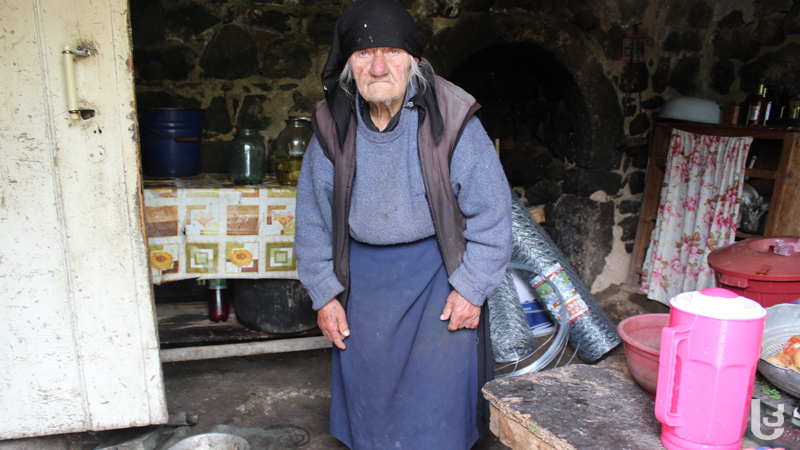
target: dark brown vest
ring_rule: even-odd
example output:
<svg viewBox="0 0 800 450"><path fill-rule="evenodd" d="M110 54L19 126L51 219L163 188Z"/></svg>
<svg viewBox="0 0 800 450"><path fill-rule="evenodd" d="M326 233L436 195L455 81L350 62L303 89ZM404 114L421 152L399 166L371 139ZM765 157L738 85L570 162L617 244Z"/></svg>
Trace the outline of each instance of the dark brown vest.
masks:
<svg viewBox="0 0 800 450"><path fill-rule="evenodd" d="M456 145L467 122L480 107L474 98L461 89L436 75L435 86L439 107L444 119L444 134L437 144L431 132L429 115L421 111L418 138L419 155L428 203L430 207L438 243L449 276L461 265L466 244L463 234L465 227L465 218L460 210L450 182L450 162ZM324 99L317 107L312 117L312 123L317 137L326 155L334 164L334 179L332 213L333 256L334 270L339 281L346 289L336 297L345 307L349 292L349 217L350 199L355 172L356 152L356 117L350 120L344 143L340 148L336 133L335 123Z"/></svg>

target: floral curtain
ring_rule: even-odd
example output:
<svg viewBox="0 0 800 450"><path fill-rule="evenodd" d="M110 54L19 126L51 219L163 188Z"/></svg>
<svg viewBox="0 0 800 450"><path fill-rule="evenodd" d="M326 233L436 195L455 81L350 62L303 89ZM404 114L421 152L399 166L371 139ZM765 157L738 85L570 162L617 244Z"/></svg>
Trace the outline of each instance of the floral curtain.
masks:
<svg viewBox="0 0 800 450"><path fill-rule="evenodd" d="M641 288L649 298L668 304L670 299L682 292L699 290L714 286L714 273L707 263L707 255L715 249L734 242L739 212L739 205L743 187L743 179L746 159L753 137L723 137L694 134L675 129L672 134L656 222L644 262Z"/></svg>

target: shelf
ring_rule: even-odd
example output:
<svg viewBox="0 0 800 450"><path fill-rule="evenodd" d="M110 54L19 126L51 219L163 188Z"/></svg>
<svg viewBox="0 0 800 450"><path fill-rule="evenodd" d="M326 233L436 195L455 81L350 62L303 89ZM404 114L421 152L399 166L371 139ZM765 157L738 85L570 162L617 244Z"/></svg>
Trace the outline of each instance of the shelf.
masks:
<svg viewBox="0 0 800 450"><path fill-rule="evenodd" d="M650 159L647 170L645 185L628 273L627 286L632 289L639 289L643 264L657 215L661 189L665 173L665 162L668 154L673 128L696 134L735 137L751 136L754 140L750 148L749 160L755 164L753 168L745 169L744 175L761 196L770 197L770 207L760 227L764 236L785 235L800 235L800 154L800 128L772 126L722 125L656 120L651 131ZM737 239L745 239L761 235L737 232Z"/></svg>
<svg viewBox="0 0 800 450"><path fill-rule="evenodd" d="M283 334L266 333L249 329L240 324L236 319L233 305L228 321L215 323L208 319L206 302L186 302L157 305L157 321L161 351L161 362L168 362L217 358L324 348L331 347L330 342L322 336L318 328L303 332Z"/></svg>
<svg viewBox="0 0 800 450"><path fill-rule="evenodd" d="M768 139L783 140L787 132L800 132L800 127L769 125L768 126L760 125L728 124L714 124L680 121L664 119L657 119L655 123L664 127L682 129L693 133L717 136L751 136L757 139Z"/></svg>
<svg viewBox="0 0 800 450"><path fill-rule="evenodd" d="M774 180L777 176L777 172L773 170L756 169L752 168L747 168L749 169L745 169L745 176L748 177L764 179L772 179Z"/></svg>

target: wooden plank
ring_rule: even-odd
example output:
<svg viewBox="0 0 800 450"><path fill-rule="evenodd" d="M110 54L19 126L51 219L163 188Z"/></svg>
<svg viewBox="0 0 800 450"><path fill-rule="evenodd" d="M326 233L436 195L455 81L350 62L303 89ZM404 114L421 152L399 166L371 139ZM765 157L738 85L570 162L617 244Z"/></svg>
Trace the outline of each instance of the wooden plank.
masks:
<svg viewBox="0 0 800 450"><path fill-rule="evenodd" d="M771 170L758 169L752 168L753 169L747 168L749 169L745 169L745 176L748 177L760 178L769 179L775 179L777 175L777 171Z"/></svg>
<svg viewBox="0 0 800 450"><path fill-rule="evenodd" d="M246 328L237 321L235 308L232 304L228 322L212 322L208 317L208 311L206 302L186 302L184 303L158 304L157 309L159 338L162 351L169 348L192 346L202 346L228 343L233 344L256 341L287 339L320 336L321 334L318 328L296 333L277 334L262 332Z"/></svg>
<svg viewBox="0 0 800 450"><path fill-rule="evenodd" d="M273 353L277 353L330 348L332 344L323 336L289 339L278 339L270 341L208 346L167 349L161 351L161 362L169 362L210 359Z"/></svg>
<svg viewBox="0 0 800 450"><path fill-rule="evenodd" d="M752 234L739 231L737 231L736 236L737 239L748 239L756 237L760 237L760 236Z"/></svg>
<svg viewBox="0 0 800 450"><path fill-rule="evenodd" d="M544 206L542 205L535 205L528 208L528 210L535 221L540 224L545 222L546 220Z"/></svg>
<svg viewBox="0 0 800 450"><path fill-rule="evenodd" d="M160 357L162 362L170 362L221 358L330 348L331 344L316 327L310 330L296 333L278 334L262 332L246 328L236 320L235 306L231 305L229 320L222 322L213 322L208 317L207 302L182 302L157 305L158 326L161 348Z"/></svg>
<svg viewBox="0 0 800 450"><path fill-rule="evenodd" d="M492 381L483 388L484 395L498 414L491 419L495 425L492 430L504 443L514 450L532 448L567 450L580 449L650 450L663 449L660 439L661 425L654 416L654 399L637 384L630 373L624 356L613 356L595 365L572 365L537 373Z"/></svg>
<svg viewBox="0 0 800 450"><path fill-rule="evenodd" d="M519 423L511 419L495 406L490 403L490 429L494 435L498 437L502 443L512 449L551 450L576 450L570 444L557 443L558 447L542 440L535 434L526 429Z"/></svg>
<svg viewBox="0 0 800 450"><path fill-rule="evenodd" d="M628 273L627 287L634 292L641 292L640 285L642 269L651 234L655 224L661 189L663 181L667 150L669 146L671 128L657 122L652 129L651 152L646 175L645 189L642 196L642 201Z"/></svg>
<svg viewBox="0 0 800 450"><path fill-rule="evenodd" d="M787 235L796 236L800 235L800 192L800 138L797 134L793 133L784 140L772 197L765 227L765 235Z"/></svg>
<svg viewBox="0 0 800 450"><path fill-rule="evenodd" d="M696 134L700 134L716 136L736 137L751 136L757 139L765 139L782 140L787 132L798 132L800 129L791 127L771 126L736 125L726 124L709 124L660 120L657 124L663 126L681 130Z"/></svg>

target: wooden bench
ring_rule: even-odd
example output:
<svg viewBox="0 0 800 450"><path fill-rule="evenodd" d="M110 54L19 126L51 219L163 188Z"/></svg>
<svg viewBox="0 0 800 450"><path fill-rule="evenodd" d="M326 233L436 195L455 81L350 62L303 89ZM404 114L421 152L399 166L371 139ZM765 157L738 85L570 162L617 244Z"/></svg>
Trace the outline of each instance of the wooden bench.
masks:
<svg viewBox="0 0 800 450"><path fill-rule="evenodd" d="M630 373L624 356L614 356L594 365L576 364L540 372L490 382L482 389L491 407L491 430L506 445L513 449L554 450L580 450L591 449L620 450L624 449L649 450L663 449L660 439L661 425L654 416L654 399L637 384Z"/></svg>
<svg viewBox="0 0 800 450"><path fill-rule="evenodd" d="M595 365L577 364L511 378L492 381L483 388L484 395L490 403L491 415L490 429L502 442L513 450L654 450L665 449L660 441L661 425L654 416L655 400L638 385L631 375L624 355L609 357ZM753 398L762 401L768 408L776 409L780 402L789 413L800 404L800 400L783 393L777 399L769 397L775 390L769 382L758 377L753 392ZM745 436L741 448L758 448L762 445ZM786 439L800 438L800 427L791 427L792 436L787 435ZM761 386L772 388L765 393Z"/></svg>

